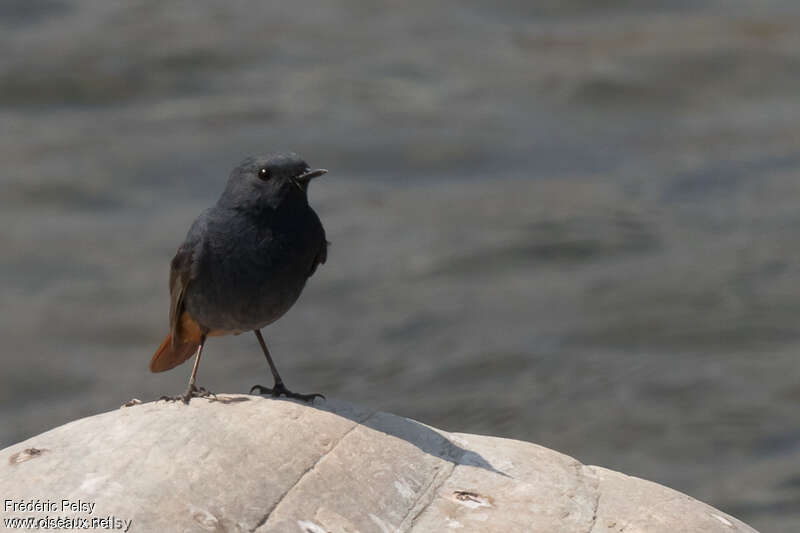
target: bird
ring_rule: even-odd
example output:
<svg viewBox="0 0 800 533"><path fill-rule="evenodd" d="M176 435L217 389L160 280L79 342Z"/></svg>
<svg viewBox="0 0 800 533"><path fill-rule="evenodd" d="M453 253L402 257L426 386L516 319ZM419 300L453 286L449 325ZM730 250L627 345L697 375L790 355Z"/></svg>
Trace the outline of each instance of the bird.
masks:
<svg viewBox="0 0 800 533"><path fill-rule="evenodd" d="M326 169L312 169L297 153L276 153L244 159L230 174L224 190L215 205L202 212L193 223L171 262L169 281L170 302L169 315L170 331L151 359L149 366L150 372L160 372L172 369L194 356L194 362L187 389L182 395L161 398L189 403L192 397L205 397L213 394L196 384L197 371L205 343L209 337L254 332L269 366L274 382L272 387L254 385L249 391L312 402L325 396L318 393L304 394L292 392L285 386L264 340L261 329L282 317L298 299L307 281L326 260L329 243L320 219L308 202L309 181L327 173Z"/></svg>

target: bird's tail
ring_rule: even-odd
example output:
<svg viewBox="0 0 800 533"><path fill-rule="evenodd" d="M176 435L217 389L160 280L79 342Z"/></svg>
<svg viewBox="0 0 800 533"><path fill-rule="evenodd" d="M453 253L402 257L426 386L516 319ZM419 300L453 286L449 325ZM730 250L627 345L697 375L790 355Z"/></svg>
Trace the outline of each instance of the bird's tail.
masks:
<svg viewBox="0 0 800 533"><path fill-rule="evenodd" d="M188 342L176 343L173 347L172 336L170 333L162 343L155 353L151 360L149 367L151 372L160 372L169 370L181 364L191 357L196 351L200 345L199 343Z"/></svg>

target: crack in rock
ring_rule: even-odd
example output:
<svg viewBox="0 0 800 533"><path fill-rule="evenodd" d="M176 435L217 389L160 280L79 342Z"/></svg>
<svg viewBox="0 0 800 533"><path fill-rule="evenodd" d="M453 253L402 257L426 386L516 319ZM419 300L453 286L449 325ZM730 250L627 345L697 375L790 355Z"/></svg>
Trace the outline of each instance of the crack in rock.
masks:
<svg viewBox="0 0 800 533"><path fill-rule="evenodd" d="M301 474L297 480L293 483L250 531L252 533L256 531L267 523L270 517L279 507L287 497L300 483L305 477L309 474L327 457L345 440L345 438L359 427L364 425L368 420L374 416L377 412L372 412L361 420L358 421L349 429L324 453L309 467Z"/></svg>

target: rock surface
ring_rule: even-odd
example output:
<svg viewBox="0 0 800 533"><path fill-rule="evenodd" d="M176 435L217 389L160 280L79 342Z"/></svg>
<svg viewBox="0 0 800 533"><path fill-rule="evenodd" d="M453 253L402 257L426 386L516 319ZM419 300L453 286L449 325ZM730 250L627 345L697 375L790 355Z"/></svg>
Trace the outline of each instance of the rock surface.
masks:
<svg viewBox="0 0 800 533"><path fill-rule="evenodd" d="M189 406L162 401L132 406L70 423L0 451L0 493L6 501L2 519L30 517L114 518L122 530L130 519L130 531L154 532L191 531L334 533L375 532L623 532L755 532L749 526L688 496L659 485L599 467L584 465L572 458L534 444L493 437L444 432L412 420L335 401L317 402L314 406L247 395L219 395L216 401L194 399ZM47 502L54 507L37 512L8 509L9 502ZM62 500L94 505L93 511L61 509Z"/></svg>

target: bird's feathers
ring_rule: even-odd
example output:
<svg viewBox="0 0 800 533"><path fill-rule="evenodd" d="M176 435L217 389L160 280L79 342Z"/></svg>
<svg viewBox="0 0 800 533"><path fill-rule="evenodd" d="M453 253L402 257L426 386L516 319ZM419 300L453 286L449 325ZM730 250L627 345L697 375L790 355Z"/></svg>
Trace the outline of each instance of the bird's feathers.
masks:
<svg viewBox="0 0 800 533"><path fill-rule="evenodd" d="M330 243L323 237L322 243L320 249L313 262L307 277L311 277L315 272L318 266L325 263L327 259L327 248Z"/></svg>
<svg viewBox="0 0 800 533"><path fill-rule="evenodd" d="M171 262L169 283L170 295L170 331L174 348L183 341L188 340L182 329L183 324L181 318L185 310L184 302L187 289L192 280L196 278L203 246L203 236L206 212L201 215L192 225L185 241L178 249Z"/></svg>
<svg viewBox="0 0 800 533"><path fill-rule="evenodd" d="M200 343L184 342L173 343L173 337L171 333L164 340L152 358L149 366L150 372L162 372L173 368L181 364L191 357L196 351Z"/></svg>

